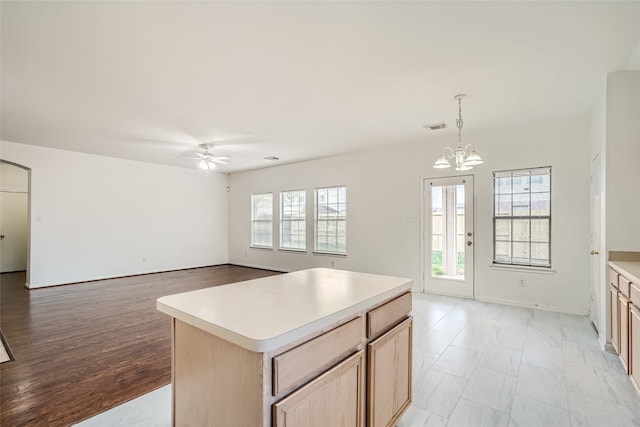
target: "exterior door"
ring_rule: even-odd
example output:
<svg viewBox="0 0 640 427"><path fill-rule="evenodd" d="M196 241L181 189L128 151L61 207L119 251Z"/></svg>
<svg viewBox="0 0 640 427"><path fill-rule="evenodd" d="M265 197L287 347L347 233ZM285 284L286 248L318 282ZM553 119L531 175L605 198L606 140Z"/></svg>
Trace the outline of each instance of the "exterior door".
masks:
<svg viewBox="0 0 640 427"><path fill-rule="evenodd" d="M591 165L591 249L590 268L591 294L590 319L599 332L601 328L600 319L601 303L603 290L607 290L607 281L601 278L600 236L601 203L600 188L600 158L597 154Z"/></svg>
<svg viewBox="0 0 640 427"><path fill-rule="evenodd" d="M424 204L423 227L423 291L433 293L474 298L474 221L473 198L474 194L473 175L455 177L428 179L423 180L423 200Z"/></svg>

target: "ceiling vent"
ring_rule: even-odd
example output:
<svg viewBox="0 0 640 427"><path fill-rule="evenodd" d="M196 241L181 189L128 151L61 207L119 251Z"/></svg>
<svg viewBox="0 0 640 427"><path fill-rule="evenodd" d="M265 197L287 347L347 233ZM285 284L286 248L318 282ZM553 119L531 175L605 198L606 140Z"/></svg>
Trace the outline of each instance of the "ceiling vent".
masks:
<svg viewBox="0 0 640 427"><path fill-rule="evenodd" d="M423 127L429 130L433 131L446 128L447 126L445 122L440 122L438 123L426 125L423 125Z"/></svg>

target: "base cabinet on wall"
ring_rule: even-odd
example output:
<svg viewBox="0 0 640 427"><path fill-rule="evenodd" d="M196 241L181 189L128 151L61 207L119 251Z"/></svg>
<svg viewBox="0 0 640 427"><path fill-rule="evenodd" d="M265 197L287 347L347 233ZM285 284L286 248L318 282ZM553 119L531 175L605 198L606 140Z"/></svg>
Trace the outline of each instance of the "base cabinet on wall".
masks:
<svg viewBox="0 0 640 427"><path fill-rule="evenodd" d="M621 362L626 373L629 374L629 328L630 306L630 300L621 292L619 292L619 321L620 319L619 328L620 338L618 347L618 351Z"/></svg>
<svg viewBox="0 0 640 427"><path fill-rule="evenodd" d="M610 278L610 317L609 322L610 328L611 344L617 353L619 353L619 344L620 334L619 330L620 326L619 308L618 285L618 278L619 274L611 268L609 276Z"/></svg>
<svg viewBox="0 0 640 427"><path fill-rule="evenodd" d="M611 308L611 327L612 335L611 342L619 356L622 365L640 394L640 269L640 262L610 262L611 292L612 301ZM614 283L613 277L617 280L616 298L614 299L613 287ZM635 275L627 273L629 271L638 271Z"/></svg>
<svg viewBox="0 0 640 427"><path fill-rule="evenodd" d="M637 390L640 392L640 307L632 304L630 311L630 336L631 340L630 351L630 377ZM638 293L640 300L640 290L639 288Z"/></svg>

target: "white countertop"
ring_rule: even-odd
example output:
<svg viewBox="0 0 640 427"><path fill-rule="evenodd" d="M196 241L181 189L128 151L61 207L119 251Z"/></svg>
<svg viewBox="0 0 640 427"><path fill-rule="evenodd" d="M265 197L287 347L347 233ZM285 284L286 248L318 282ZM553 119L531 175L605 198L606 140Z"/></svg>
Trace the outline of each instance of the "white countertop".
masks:
<svg viewBox="0 0 640 427"><path fill-rule="evenodd" d="M609 265L632 282L639 286L640 286L640 262L634 261L614 261L609 261Z"/></svg>
<svg viewBox="0 0 640 427"><path fill-rule="evenodd" d="M162 297L157 300L157 310L191 325L252 351L263 352L273 350L310 334L333 323L409 290L412 284L411 279L320 268L306 270Z"/></svg>

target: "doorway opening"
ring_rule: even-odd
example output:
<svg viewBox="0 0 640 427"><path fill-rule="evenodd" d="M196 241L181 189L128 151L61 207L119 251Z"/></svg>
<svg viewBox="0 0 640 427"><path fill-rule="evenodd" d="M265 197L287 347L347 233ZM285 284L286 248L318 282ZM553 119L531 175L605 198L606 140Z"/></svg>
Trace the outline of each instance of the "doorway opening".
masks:
<svg viewBox="0 0 640 427"><path fill-rule="evenodd" d="M473 176L454 177L429 179L423 179L423 231L423 279L422 290L425 292L474 298L474 258L473 241L474 235Z"/></svg>
<svg viewBox="0 0 640 427"><path fill-rule="evenodd" d="M26 271L26 282L24 286L28 287L30 272L30 180L31 170L24 166L0 159L0 253L2 254L0 262L0 273Z"/></svg>

